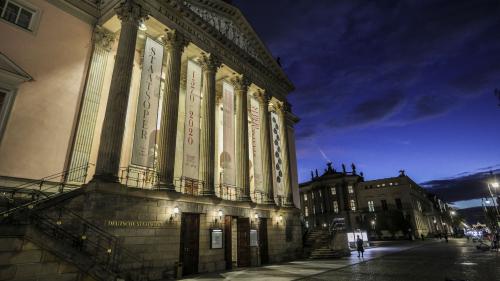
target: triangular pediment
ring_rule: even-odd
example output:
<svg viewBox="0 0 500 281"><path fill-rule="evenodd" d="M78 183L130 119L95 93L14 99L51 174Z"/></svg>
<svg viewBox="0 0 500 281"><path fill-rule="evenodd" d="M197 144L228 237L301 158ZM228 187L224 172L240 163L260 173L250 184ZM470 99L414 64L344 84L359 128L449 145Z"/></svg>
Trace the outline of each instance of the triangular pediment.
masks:
<svg viewBox="0 0 500 281"><path fill-rule="evenodd" d="M263 65L277 76L285 80L291 85L291 83L284 72L278 64L275 59L245 18L239 9L223 1L217 0L185 0L184 3L189 9L202 18L205 22L213 27L218 31L226 38L235 44L250 56Z"/></svg>

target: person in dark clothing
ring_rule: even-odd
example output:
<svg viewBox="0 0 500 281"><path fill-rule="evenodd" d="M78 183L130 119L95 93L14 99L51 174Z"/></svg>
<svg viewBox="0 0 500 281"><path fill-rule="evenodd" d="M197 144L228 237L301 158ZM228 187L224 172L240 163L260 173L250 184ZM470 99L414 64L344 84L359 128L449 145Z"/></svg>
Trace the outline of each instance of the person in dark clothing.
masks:
<svg viewBox="0 0 500 281"><path fill-rule="evenodd" d="M363 240L359 237L361 236L357 235L356 245L358 254L358 257L363 257L364 249L363 244Z"/></svg>
<svg viewBox="0 0 500 281"><path fill-rule="evenodd" d="M447 244L448 242L448 236L445 232L444 237L445 240Z"/></svg>
<svg viewBox="0 0 500 281"><path fill-rule="evenodd" d="M424 241L424 234L419 235L421 236L421 240Z"/></svg>

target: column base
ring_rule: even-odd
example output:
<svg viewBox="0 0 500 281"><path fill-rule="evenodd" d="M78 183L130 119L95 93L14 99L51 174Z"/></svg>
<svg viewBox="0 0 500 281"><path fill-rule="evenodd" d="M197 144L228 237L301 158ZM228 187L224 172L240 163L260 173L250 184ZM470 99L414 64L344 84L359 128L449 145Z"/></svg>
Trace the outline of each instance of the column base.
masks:
<svg viewBox="0 0 500 281"><path fill-rule="evenodd" d="M119 183L119 179L118 176L111 174L103 174L101 175L95 174L92 179L91 182L93 181L98 182L118 183Z"/></svg>
<svg viewBox="0 0 500 281"><path fill-rule="evenodd" d="M252 202L251 197L247 195L243 195L239 197L238 200L238 201L245 202Z"/></svg>
<svg viewBox="0 0 500 281"><path fill-rule="evenodd" d="M262 203L262 204L271 205L276 205L276 204L275 200L274 200L270 198L266 198Z"/></svg>
<svg viewBox="0 0 500 281"><path fill-rule="evenodd" d="M203 190L205 191L201 191L200 194L202 196L212 197L216 197L215 191L211 190L206 190L208 191Z"/></svg>
<svg viewBox="0 0 500 281"><path fill-rule="evenodd" d="M174 184L172 183L168 183L160 182L158 185L158 189L163 190L170 192L177 192Z"/></svg>

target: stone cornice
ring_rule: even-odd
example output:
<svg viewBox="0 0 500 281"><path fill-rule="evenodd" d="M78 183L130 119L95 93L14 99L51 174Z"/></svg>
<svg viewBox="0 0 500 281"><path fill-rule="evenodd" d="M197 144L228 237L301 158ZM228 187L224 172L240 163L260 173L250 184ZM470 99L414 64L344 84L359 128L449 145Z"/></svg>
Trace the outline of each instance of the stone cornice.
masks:
<svg viewBox="0 0 500 281"><path fill-rule="evenodd" d="M170 27L189 35L192 42L210 53L214 53L218 55L224 63L239 73L246 74L252 77L252 82L260 87L272 92L277 99L284 100L286 96L293 88L293 86L278 78L263 65L259 63L234 44L221 35L217 30L205 22L196 14L188 8L182 5L176 0L167 0L160 2L153 0L141 0L147 7L153 17L163 22Z"/></svg>

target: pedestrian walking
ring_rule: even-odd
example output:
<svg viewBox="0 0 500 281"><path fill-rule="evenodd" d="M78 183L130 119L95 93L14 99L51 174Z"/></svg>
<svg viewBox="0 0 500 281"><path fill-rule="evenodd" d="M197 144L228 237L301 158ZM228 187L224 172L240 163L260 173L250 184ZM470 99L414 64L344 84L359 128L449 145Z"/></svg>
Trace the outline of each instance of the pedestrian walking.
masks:
<svg viewBox="0 0 500 281"><path fill-rule="evenodd" d="M359 237L361 236L357 235L356 245L358 254L358 258L361 257L363 257L364 249L363 244L363 240Z"/></svg>
<svg viewBox="0 0 500 281"><path fill-rule="evenodd" d="M421 236L421 240L424 241L424 234L419 235Z"/></svg>

